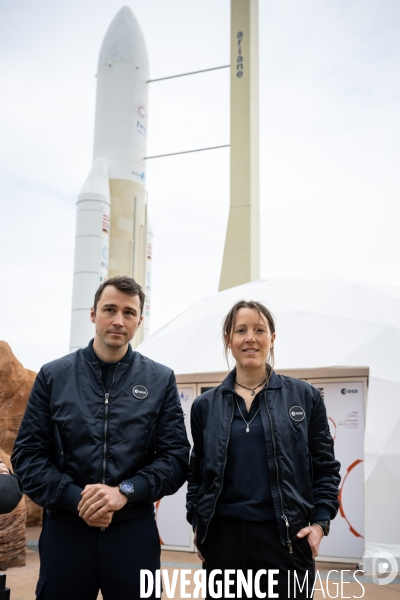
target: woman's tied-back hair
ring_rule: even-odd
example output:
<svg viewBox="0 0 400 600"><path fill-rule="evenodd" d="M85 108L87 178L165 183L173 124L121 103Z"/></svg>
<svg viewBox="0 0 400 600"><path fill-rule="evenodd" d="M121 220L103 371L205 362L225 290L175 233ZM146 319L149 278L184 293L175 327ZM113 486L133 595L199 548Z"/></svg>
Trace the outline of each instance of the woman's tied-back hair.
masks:
<svg viewBox="0 0 400 600"><path fill-rule="evenodd" d="M272 313L261 303L253 300L249 301L241 300L234 304L225 317L223 324L223 337L224 355L229 367L229 341L231 340L237 313L240 309L245 308L251 309L257 311L260 317L264 317L266 319L271 335L275 333L275 322ZM270 375L274 366L274 348L272 347L266 362L268 369L268 374Z"/></svg>

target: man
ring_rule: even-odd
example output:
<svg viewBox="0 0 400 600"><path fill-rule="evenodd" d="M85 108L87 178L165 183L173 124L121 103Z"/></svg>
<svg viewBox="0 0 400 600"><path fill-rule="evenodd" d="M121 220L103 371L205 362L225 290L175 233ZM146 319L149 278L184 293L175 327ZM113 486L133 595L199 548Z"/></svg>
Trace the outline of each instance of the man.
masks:
<svg viewBox="0 0 400 600"><path fill-rule="evenodd" d="M21 485L18 479L15 475L11 474L9 470L0 457L0 514L9 513L17 506L21 499L23 494Z"/></svg>
<svg viewBox="0 0 400 600"><path fill-rule="evenodd" d="M152 361L131 349L130 342L141 323L145 295L140 286L131 278L118 276L107 280L97 290L90 316L95 326L95 337L86 348L44 365L37 376L15 444L12 463L24 486L24 490L31 499L48 510L39 544L41 563L36 597L45 600L95 600L100 589L105 600L128 600L139 597L140 569L160 569L160 544L154 517L154 501L176 492L186 479L189 448L174 375L170 369Z"/></svg>

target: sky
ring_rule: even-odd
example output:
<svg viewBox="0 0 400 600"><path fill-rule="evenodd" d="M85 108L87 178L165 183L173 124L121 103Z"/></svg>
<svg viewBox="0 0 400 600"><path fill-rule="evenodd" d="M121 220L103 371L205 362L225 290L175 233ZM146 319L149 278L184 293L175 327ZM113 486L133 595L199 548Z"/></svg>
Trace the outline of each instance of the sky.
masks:
<svg viewBox="0 0 400 600"><path fill-rule="evenodd" d="M261 278L265 279L333 273L400 285L399 185L400 143L400 2L392 0L259 0ZM76 199L92 164L97 62L101 44L110 23L122 5L121 0L34 0L0 0L0 53L2 60L0 108L1 293L0 339L9 343L17 359L27 368L37 371L41 365L68 352L73 269ZM224 149L152 160L147 163L149 212L154 234L151 332L156 330L201 298L217 292L229 207L229 149ZM151 79L230 64L230 2L226 0L130 0L128 4L141 26L147 44ZM229 69L150 84L148 156L229 143Z"/></svg>

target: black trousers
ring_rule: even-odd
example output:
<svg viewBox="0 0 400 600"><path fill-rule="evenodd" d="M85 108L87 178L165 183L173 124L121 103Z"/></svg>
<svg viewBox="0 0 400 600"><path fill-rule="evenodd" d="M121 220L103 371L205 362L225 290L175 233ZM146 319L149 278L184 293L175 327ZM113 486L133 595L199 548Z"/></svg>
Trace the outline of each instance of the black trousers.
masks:
<svg viewBox="0 0 400 600"><path fill-rule="evenodd" d="M267 574L261 575L259 582L260 591L266 594L265 598L269 598L268 579L268 571L274 569L279 570L279 574L274 574L273 578L279 582L272 589L273 593L277 593L280 600L291 598L303 599L312 597L311 593L314 581L315 569L311 548L306 538L296 539L293 544L293 554L281 543L277 523L273 521L257 522L244 521L236 519L214 516L210 524L206 540L200 549L205 559L203 566L207 571L208 581L212 570L219 569L223 572L221 576L214 578L222 582L223 598L225 597L224 578L224 571L229 569L236 570L241 570L246 578L249 568L253 573L253 582L257 571L266 570ZM230 577L234 582L227 591L237 597L237 578L233 573ZM257 598L253 587L252 596L247 596L242 588L242 598ZM306 584L301 592L300 590L307 576L308 582L308 591ZM296 585L296 594L293 592Z"/></svg>
<svg viewBox="0 0 400 600"><path fill-rule="evenodd" d="M158 531L154 518L150 515L138 519L112 524L103 531L98 528L90 527L83 522L68 521L53 517L46 516L39 542L40 564L40 572L35 597L44 600L96 600L100 589L105 600L135 600L140 598L140 569L147 569L153 572L160 567L160 545Z"/></svg>

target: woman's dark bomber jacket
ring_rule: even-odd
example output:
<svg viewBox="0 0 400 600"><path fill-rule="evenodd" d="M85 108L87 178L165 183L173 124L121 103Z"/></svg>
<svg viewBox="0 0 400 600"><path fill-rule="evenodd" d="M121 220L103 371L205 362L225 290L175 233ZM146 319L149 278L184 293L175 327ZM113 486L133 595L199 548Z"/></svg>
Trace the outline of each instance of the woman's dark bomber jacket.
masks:
<svg viewBox="0 0 400 600"><path fill-rule="evenodd" d="M189 448L182 410L173 371L167 367L145 357L129 348L126 356L118 363L110 390L105 390L101 380L100 368L90 342L88 347L70 354L43 366L36 378L17 437L12 457L13 467L22 481L25 493L35 502L60 518L80 520L77 511L82 489L88 484L103 483L113 487L125 480L132 482L135 488L135 499L114 514L113 522L132 519L154 512L154 501L176 492L186 480L189 454ZM135 396L133 392L139 385L149 392L145 398Z"/></svg>
<svg viewBox="0 0 400 600"><path fill-rule="evenodd" d="M301 528L316 520L329 520L335 518L339 506L338 497L340 463L335 459L333 442L329 429L324 402L319 391L307 382L272 372L267 391L261 390L260 413L264 429L273 502L282 544L287 545L292 552L292 542ZM191 424L194 446L191 454L187 498L187 519L197 531L197 543L203 543L221 491L234 407L233 392L226 379L221 385L200 395L193 403L191 414ZM290 409L297 406L306 411L303 420L297 422L289 416Z"/></svg>

